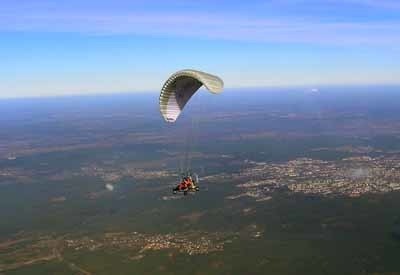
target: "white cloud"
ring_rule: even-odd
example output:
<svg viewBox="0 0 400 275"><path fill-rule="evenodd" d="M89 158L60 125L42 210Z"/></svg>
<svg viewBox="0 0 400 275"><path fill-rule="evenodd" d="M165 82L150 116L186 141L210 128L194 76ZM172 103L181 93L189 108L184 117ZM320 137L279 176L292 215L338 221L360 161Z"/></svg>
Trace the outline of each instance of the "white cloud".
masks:
<svg viewBox="0 0 400 275"><path fill-rule="evenodd" d="M105 187L108 191L113 191L114 189L114 185L110 184L106 184Z"/></svg>
<svg viewBox="0 0 400 275"><path fill-rule="evenodd" d="M0 18L0 31L15 31L74 32L99 35L129 34L159 36L188 37L192 38L224 40L290 43L309 43L341 45L358 44L383 45L400 44L400 20L391 22L377 21L362 22L329 20L321 18L307 19L296 17L270 17L262 18L255 16L250 17L229 13L182 12L175 13L169 12L142 12L120 11L116 12L92 11L57 10L52 12L39 10L33 12L23 9L10 12L4 12ZM374 5L376 1L360 0L351 0L354 2ZM390 1L385 1L387 5L396 5Z"/></svg>

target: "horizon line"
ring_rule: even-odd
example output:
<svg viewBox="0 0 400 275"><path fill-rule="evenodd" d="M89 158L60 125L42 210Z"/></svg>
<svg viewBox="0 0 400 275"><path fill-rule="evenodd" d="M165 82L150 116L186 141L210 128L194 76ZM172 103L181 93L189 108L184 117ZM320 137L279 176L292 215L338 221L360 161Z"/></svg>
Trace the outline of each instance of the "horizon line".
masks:
<svg viewBox="0 0 400 275"><path fill-rule="evenodd" d="M281 85L259 86L255 86L233 87L224 88L224 90L237 92L237 91L242 89L247 90L251 90L255 91L261 89L267 89L268 92L273 92L272 89L280 89L278 90L287 89L303 89L303 91L312 91L316 89L320 92L320 89L329 88L378 88L382 87L391 88L395 88L400 87L400 83L389 83L367 84L351 84L333 84L311 85ZM73 93L68 94L44 95L15 96L8 96L2 97L0 94L0 101L13 100L23 100L46 99L71 98L88 97L100 97L119 96L128 95L132 96L137 95L144 95L157 94L161 91L155 90L143 90L141 91L121 91L99 92ZM205 89L202 86L201 89Z"/></svg>

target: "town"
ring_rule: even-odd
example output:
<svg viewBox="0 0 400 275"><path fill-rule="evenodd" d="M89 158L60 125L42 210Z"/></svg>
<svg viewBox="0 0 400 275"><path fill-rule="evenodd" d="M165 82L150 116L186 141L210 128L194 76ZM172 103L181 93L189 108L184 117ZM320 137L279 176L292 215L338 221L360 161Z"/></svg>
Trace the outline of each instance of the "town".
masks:
<svg viewBox="0 0 400 275"><path fill-rule="evenodd" d="M227 199L234 199L245 196L253 197L259 201L268 200L273 192L279 189L297 193L325 196L338 196L357 197L364 194L371 193L384 193L397 190L400 190L400 158L396 157L378 157L360 156L356 157L347 158L337 161L329 161L317 160L306 158L301 158L281 163L269 163L246 161L252 165L239 173L229 176L225 174L218 176L212 176L211 180L232 180L236 182L242 182L236 186L244 191L240 195L230 196Z"/></svg>
<svg viewBox="0 0 400 275"><path fill-rule="evenodd" d="M133 253L128 260L139 260L146 256L146 252L166 250L191 256L194 255L205 255L214 252L219 252L224 250L224 245L231 242L235 234L231 233L188 231L189 232L160 234L147 234L136 232L110 232L98 235L77 237L67 236L57 236L47 235L39 236L33 235L19 236L15 239L0 242L0 254L4 258L0 265L0 272L16 269L25 266L40 262L45 262L54 260L65 261L64 254L71 253L90 252L112 248L118 250L127 249ZM72 263L68 264L76 269L79 267Z"/></svg>
<svg viewBox="0 0 400 275"><path fill-rule="evenodd" d="M146 251L173 249L181 253L184 253L189 255L204 254L223 250L224 246L224 241L227 237L225 233L190 232L180 233L157 234L153 235L136 232L127 233L116 232L118 233L106 233L99 238L94 238L84 237L76 239L65 239L64 242L65 247L76 251L83 250L87 250L94 251L98 249L111 248L115 248L119 249L126 248L138 250L140 255Z"/></svg>

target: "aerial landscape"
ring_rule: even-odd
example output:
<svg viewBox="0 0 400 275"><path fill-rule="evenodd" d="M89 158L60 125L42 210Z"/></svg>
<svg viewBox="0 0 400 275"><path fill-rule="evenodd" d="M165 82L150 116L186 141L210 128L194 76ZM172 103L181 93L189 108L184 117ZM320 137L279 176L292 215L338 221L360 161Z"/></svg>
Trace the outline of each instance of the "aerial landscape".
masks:
<svg viewBox="0 0 400 275"><path fill-rule="evenodd" d="M1 218L0 269L3 274L92 274L127 273L131 270L147 274L231 274L250 270L251 274L280 273L393 273L400 269L397 256L400 251L400 162L400 116L395 110L400 109L396 87L377 87L379 94L366 94L363 88L328 87L317 93L299 89L274 91L264 90L231 90L210 104L215 96L202 92L195 95L184 118L175 127L161 126L158 110L153 106L158 99L148 94L36 99L11 99L2 101L2 139L0 170L0 212ZM186 196L170 192L178 179L179 156L186 150L184 129L192 132L191 167L200 174L200 192Z"/></svg>
<svg viewBox="0 0 400 275"><path fill-rule="evenodd" d="M0 275L131 275L186 275L327 274L400 275L400 0L220 0L216 1L178 0L0 0Z"/></svg>

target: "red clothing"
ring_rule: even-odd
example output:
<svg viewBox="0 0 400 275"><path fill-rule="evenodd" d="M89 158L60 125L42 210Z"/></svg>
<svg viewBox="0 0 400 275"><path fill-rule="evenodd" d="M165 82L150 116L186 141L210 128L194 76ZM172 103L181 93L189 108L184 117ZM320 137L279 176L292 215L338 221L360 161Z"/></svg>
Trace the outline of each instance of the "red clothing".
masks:
<svg viewBox="0 0 400 275"><path fill-rule="evenodd" d="M193 181L189 178L184 178L180 184L179 183L178 188L179 190L183 190L188 189L193 187Z"/></svg>

